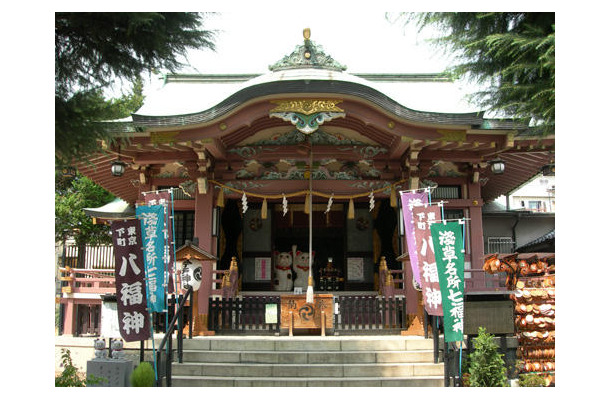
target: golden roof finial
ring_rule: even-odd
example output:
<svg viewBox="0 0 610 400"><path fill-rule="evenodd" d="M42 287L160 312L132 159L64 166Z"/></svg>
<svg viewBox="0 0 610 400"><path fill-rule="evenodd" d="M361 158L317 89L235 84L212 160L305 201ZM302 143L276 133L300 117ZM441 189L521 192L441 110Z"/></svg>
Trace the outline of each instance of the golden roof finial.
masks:
<svg viewBox="0 0 610 400"><path fill-rule="evenodd" d="M311 33L310 28L307 28L303 29L303 36L306 41L308 41L310 39Z"/></svg>

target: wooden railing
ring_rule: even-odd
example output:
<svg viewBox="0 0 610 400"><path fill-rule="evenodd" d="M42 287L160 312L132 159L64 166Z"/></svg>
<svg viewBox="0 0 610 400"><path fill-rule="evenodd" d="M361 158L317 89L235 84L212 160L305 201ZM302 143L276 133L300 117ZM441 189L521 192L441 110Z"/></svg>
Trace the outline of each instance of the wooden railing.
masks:
<svg viewBox="0 0 610 400"><path fill-rule="evenodd" d="M393 297L377 296L335 296L334 301L337 312L334 316L334 333L356 333L387 334L396 333L408 328L406 301L402 296ZM209 298L209 310L208 329L219 334L275 334L280 332L280 325L276 322L266 323L266 308L268 304L275 304L276 315L274 321L281 321L280 308L281 300L280 296L245 296L234 298Z"/></svg>
<svg viewBox="0 0 610 400"><path fill-rule="evenodd" d="M489 294L496 293L500 294L508 292L505 285L506 274L491 275L480 269L474 269L470 268L464 270L464 277L466 294ZM405 282L406 272L404 268L400 269L389 270L393 277L394 287L390 292L393 294L406 295L406 290L412 282ZM410 268L408 261L401 263L406 267Z"/></svg>
<svg viewBox="0 0 610 400"><path fill-rule="evenodd" d="M267 333L272 334L280 331L280 296L245 296L234 298L210 298L209 303L209 308L208 329L220 333L246 333L250 334L261 333ZM266 304L275 304L277 312L275 323L266 323Z"/></svg>
<svg viewBox="0 0 610 400"><path fill-rule="evenodd" d="M100 294L115 293L115 284L114 269L79 269L66 267L59 269L62 275L60 279L62 282L62 293L77 293Z"/></svg>
<svg viewBox="0 0 610 400"><path fill-rule="evenodd" d="M375 333L391 333L408 329L406 302L405 297L365 296L337 296L334 301L337 305L338 311L335 315L335 332L360 332L364 333L368 332Z"/></svg>
<svg viewBox="0 0 610 400"><path fill-rule="evenodd" d="M70 245L66 245L63 250L63 259L62 266L79 269L101 269L114 268L115 263L113 245L99 245L95 246L91 245L82 246Z"/></svg>

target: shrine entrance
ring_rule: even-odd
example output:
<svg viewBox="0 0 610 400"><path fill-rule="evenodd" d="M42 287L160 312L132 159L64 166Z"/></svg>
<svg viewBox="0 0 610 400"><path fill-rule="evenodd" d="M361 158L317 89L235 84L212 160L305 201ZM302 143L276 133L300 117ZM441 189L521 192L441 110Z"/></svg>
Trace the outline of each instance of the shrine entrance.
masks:
<svg viewBox="0 0 610 400"><path fill-rule="evenodd" d="M241 262L242 292L276 292L293 293L294 289L300 287L304 294L307 287L309 240L309 215L305 213L303 204L292 204L284 214L282 205L271 203L265 219L261 218L261 209L252 204L242 217ZM377 213L371 213L366 203L356 204L352 218L348 218L348 203L334 202L329 209L326 203L314 203L312 207L312 249L314 254L312 274L314 278L316 291L333 292L337 291L370 292L375 290L375 274L377 267L374 257L375 246L380 250L381 241L378 232L374 232Z"/></svg>
<svg viewBox="0 0 610 400"><path fill-rule="evenodd" d="M336 291L345 289L346 266L345 261L345 217L342 204L337 205L326 213L326 204L314 204L313 208L312 223L313 232L312 239L312 249L314 254L312 266L312 271L315 282L315 287L323 291ZM300 264L307 259L299 254L308 252L308 240L309 234L308 215L303 212L294 212L292 216L283 217L281 211L274 214L275 228L273 235L273 241L275 249L278 253L297 251L293 256L296 261L293 271L296 275L294 287L304 282L304 277L309 272Z"/></svg>

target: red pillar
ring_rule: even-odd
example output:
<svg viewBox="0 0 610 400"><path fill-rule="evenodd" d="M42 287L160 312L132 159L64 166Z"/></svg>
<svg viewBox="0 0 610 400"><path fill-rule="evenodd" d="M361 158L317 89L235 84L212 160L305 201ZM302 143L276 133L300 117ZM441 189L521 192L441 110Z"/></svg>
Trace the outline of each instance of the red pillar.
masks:
<svg viewBox="0 0 610 400"><path fill-rule="evenodd" d="M64 306L64 318L63 331L63 335L74 335L75 331L76 306L73 299L67 299L67 301L63 302Z"/></svg>
<svg viewBox="0 0 610 400"><path fill-rule="evenodd" d="M483 231L482 210L483 202L481 195L480 184L478 183L469 183L468 186L469 199L471 204L469 207L470 227L471 269L481 269L484 261L484 242Z"/></svg>
<svg viewBox="0 0 610 400"><path fill-rule="evenodd" d="M214 205L214 194L212 185L208 184L204 193L197 192L195 199L195 207L194 236L198 238L198 247L216 256L216 239L212 234L212 216ZM212 267L209 261L203 262L203 277L201 287L196 293L197 298L195 300L197 312L194 317L194 335L208 335L213 333L207 330L208 312L208 303L211 292L211 281L212 277L211 273Z"/></svg>

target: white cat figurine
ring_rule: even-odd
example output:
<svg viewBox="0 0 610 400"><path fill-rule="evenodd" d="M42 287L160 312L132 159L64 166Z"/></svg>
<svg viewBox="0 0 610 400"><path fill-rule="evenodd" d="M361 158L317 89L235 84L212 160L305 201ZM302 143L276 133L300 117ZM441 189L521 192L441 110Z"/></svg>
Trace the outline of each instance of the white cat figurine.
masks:
<svg viewBox="0 0 610 400"><path fill-rule="evenodd" d="M292 265L293 259L291 253L287 252L281 252L275 251L274 254L275 258L274 273L274 277L273 284L274 290L281 291L292 291L293 287L293 280Z"/></svg>
<svg viewBox="0 0 610 400"><path fill-rule="evenodd" d="M305 291L308 285L309 269L309 252L294 251L294 269L296 277L294 283L294 287L301 287ZM312 252L312 253L315 258L315 252Z"/></svg>

